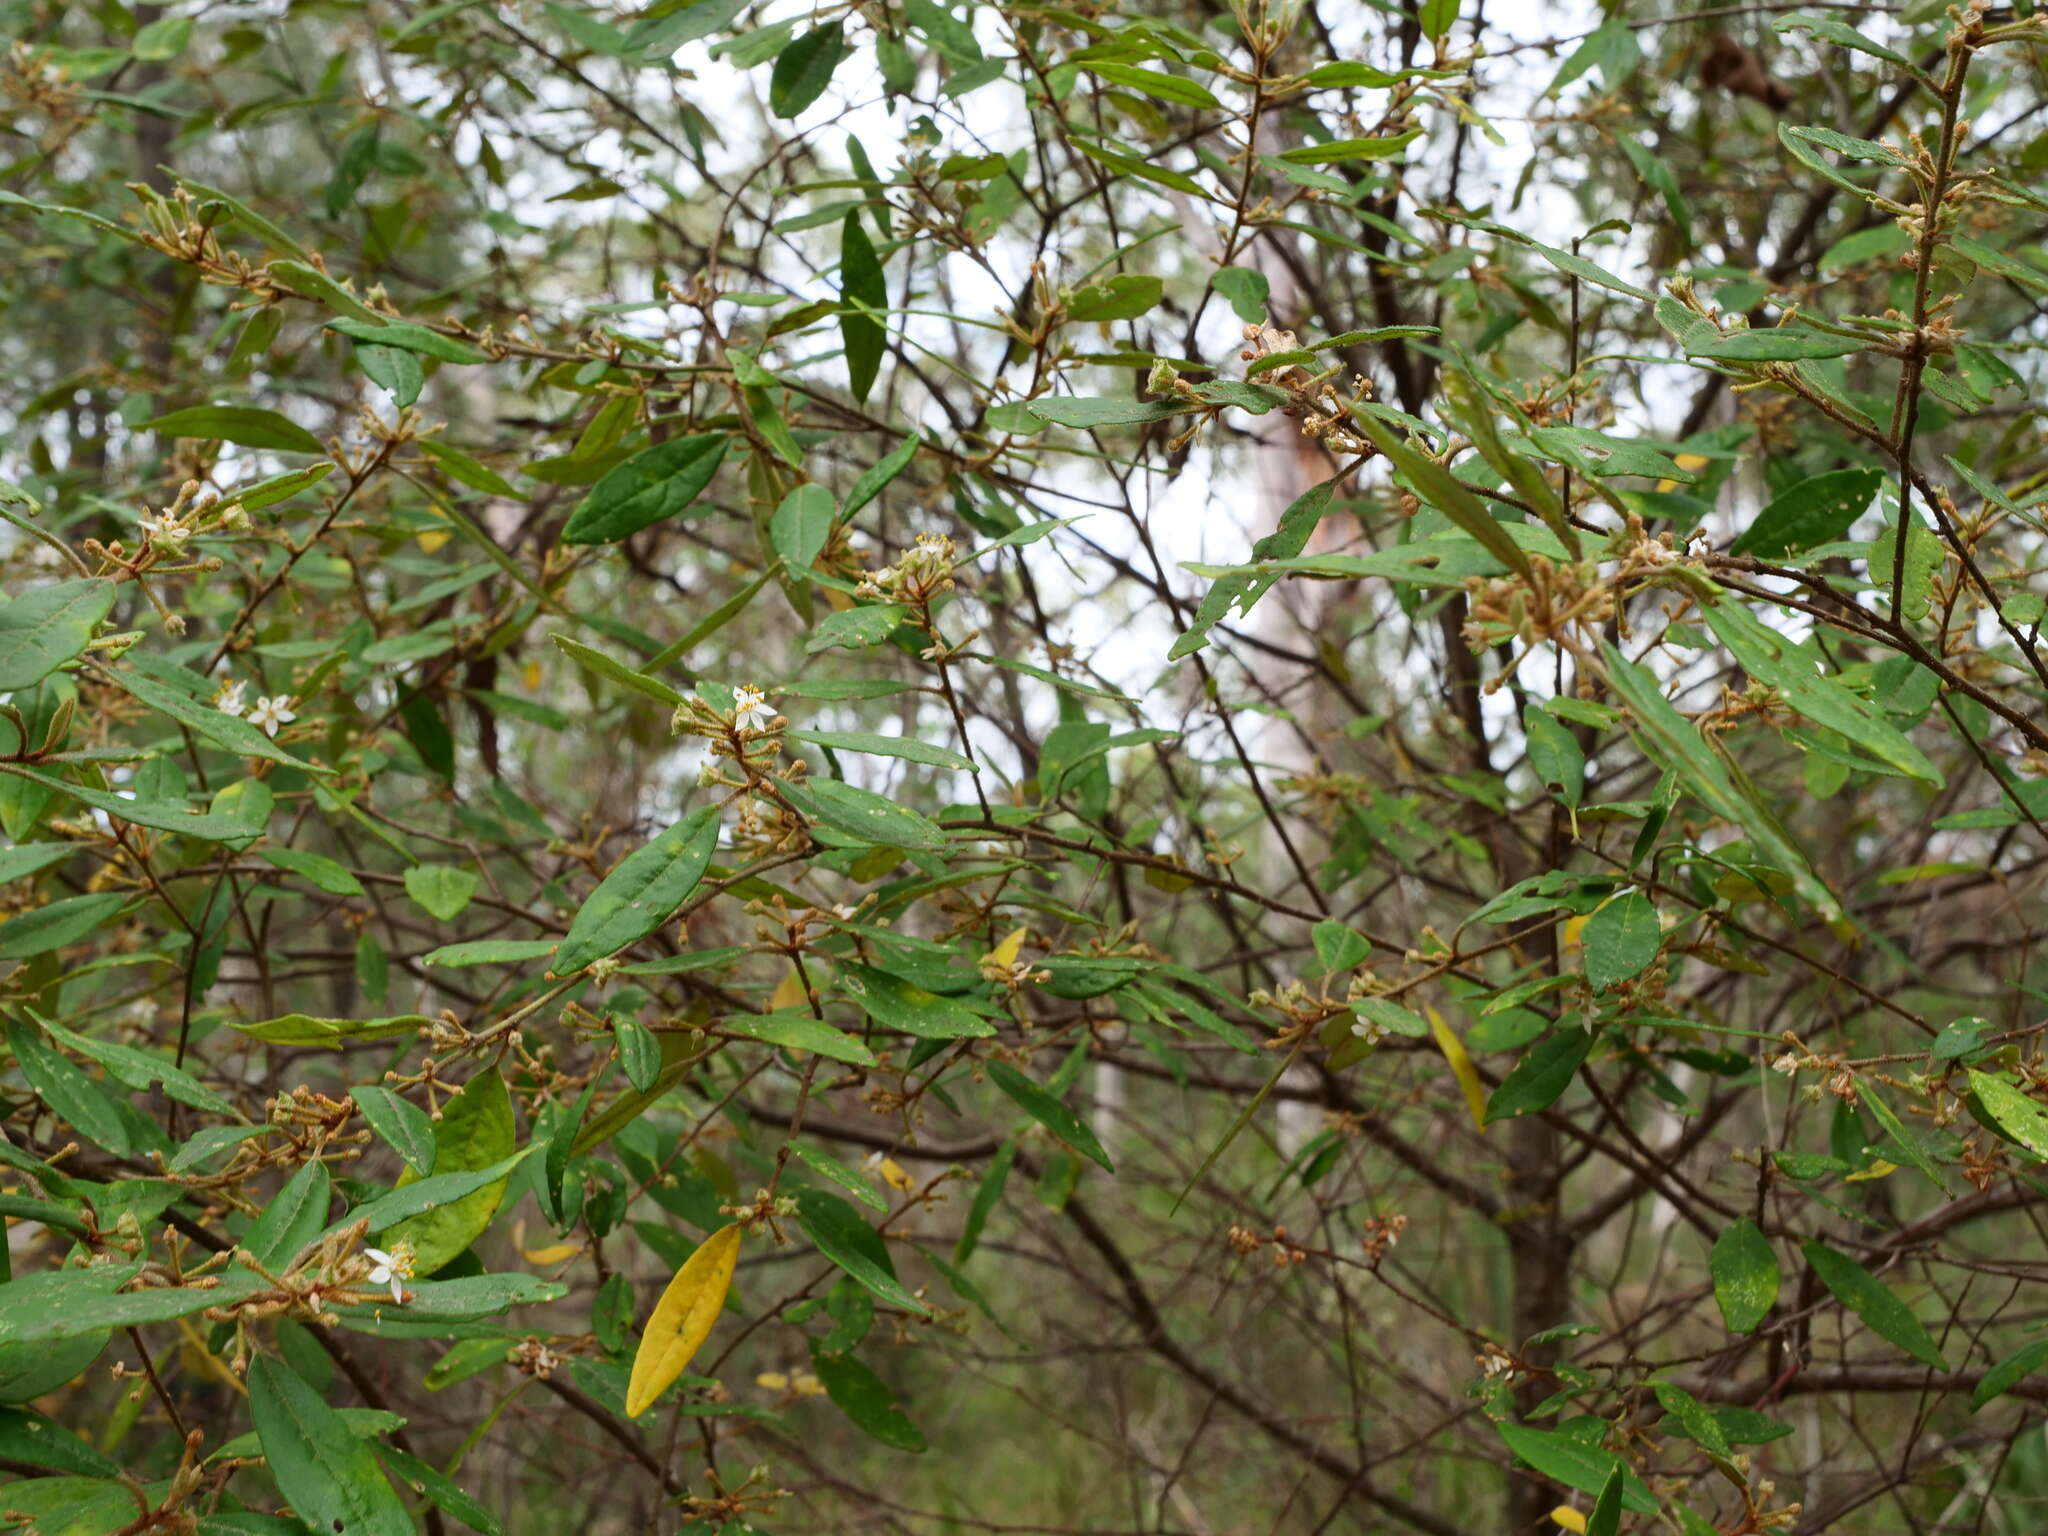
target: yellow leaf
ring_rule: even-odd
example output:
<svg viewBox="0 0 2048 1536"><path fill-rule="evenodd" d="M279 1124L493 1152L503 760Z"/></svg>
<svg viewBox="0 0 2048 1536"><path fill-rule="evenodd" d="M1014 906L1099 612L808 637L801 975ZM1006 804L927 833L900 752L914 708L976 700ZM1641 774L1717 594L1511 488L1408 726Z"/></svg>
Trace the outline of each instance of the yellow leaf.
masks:
<svg viewBox="0 0 2048 1536"><path fill-rule="evenodd" d="M809 1000L801 976L793 966L778 986L770 1000L770 1012L807 1009Z"/></svg>
<svg viewBox="0 0 2048 1536"><path fill-rule="evenodd" d="M542 679L542 668L538 660L527 662L522 671L522 683L529 692L537 691L540 687Z"/></svg>
<svg viewBox="0 0 2048 1536"><path fill-rule="evenodd" d="M1483 1134L1485 1128L1486 1095L1471 1057L1459 1038L1445 1022L1438 1011L1431 1006L1427 1011L1433 1034L1462 1090L1476 1126Z"/></svg>
<svg viewBox="0 0 2048 1536"><path fill-rule="evenodd" d="M1582 932L1589 919L1587 915L1580 915L1569 918L1562 928L1562 948L1567 952L1579 949L1582 944Z"/></svg>
<svg viewBox="0 0 2048 1536"><path fill-rule="evenodd" d="M583 1252L583 1244L574 1241L558 1243L538 1249L521 1249L525 1262L538 1267L543 1267L568 1261Z"/></svg>
<svg viewBox="0 0 2048 1536"><path fill-rule="evenodd" d="M998 965L1006 969L1015 965L1018 959L1022 944L1027 935L1027 928L1019 927L1003 939L990 954L990 958Z"/></svg>
<svg viewBox="0 0 2048 1536"><path fill-rule="evenodd" d="M799 1396L809 1397L823 1394L826 1390L819 1378L811 1372L799 1373L792 1383L793 1389Z"/></svg>
<svg viewBox="0 0 2048 1536"><path fill-rule="evenodd" d="M788 1390L791 1381L785 1373L773 1371L759 1373L755 1379L755 1385L766 1390L779 1392Z"/></svg>
<svg viewBox="0 0 2048 1536"><path fill-rule="evenodd" d="M1844 1182L1872 1181L1884 1178L1897 1171L1899 1166L1883 1159L1876 1159L1866 1168L1846 1175Z"/></svg>
<svg viewBox="0 0 2048 1536"><path fill-rule="evenodd" d="M677 1272L651 1313L635 1356L628 1387L626 1407L628 1418L638 1417L681 1374L709 1334L723 1308L736 1263L741 1234L736 1224L729 1224L710 1235Z"/></svg>
<svg viewBox="0 0 2048 1536"><path fill-rule="evenodd" d="M1683 470L1689 473L1695 473L1706 466L1710 461L1707 457L1695 454L1682 453L1675 456L1673 461ZM1661 493L1667 493L1678 489L1679 481L1666 478L1657 481L1656 490Z"/></svg>
<svg viewBox="0 0 2048 1536"><path fill-rule="evenodd" d="M879 1166L879 1170L886 1184L899 1192L909 1192L914 1186L914 1180L903 1168L892 1159L884 1157Z"/></svg>
<svg viewBox="0 0 2048 1536"><path fill-rule="evenodd" d="M1567 1506L1559 1506L1551 1511L1550 1518L1560 1528L1583 1535L1587 1528L1587 1521L1583 1514Z"/></svg>
<svg viewBox="0 0 2048 1536"><path fill-rule="evenodd" d="M422 551L428 554L434 554L449 541L451 534L445 530L431 529L423 531L417 535L417 542Z"/></svg>

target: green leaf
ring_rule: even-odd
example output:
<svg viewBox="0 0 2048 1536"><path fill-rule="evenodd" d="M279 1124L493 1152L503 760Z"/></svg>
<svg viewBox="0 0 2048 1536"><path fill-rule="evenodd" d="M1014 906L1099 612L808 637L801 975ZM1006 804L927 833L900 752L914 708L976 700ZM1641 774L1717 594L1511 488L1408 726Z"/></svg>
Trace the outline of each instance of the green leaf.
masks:
<svg viewBox="0 0 2048 1536"><path fill-rule="evenodd" d="M446 1107L434 1128L433 1175L422 1178L404 1172L396 1188L350 1213L349 1220L368 1219L371 1232L385 1234L384 1248L402 1240L414 1244L417 1274L430 1276L460 1255L488 1228L503 1199L511 1173L536 1147L516 1151L516 1125L509 1095L495 1067L476 1075Z"/></svg>
<svg viewBox="0 0 2048 1536"><path fill-rule="evenodd" d="M1799 891L1828 921L1840 916L1840 904L1821 882L1800 850L1770 816L1739 789L1695 725L1666 700L1654 675L1602 641L1603 670L1610 685L1635 718L1637 741L1653 761L1676 773L1707 807L1725 820L1746 830L1766 859L1791 878Z"/></svg>
<svg viewBox="0 0 2048 1536"><path fill-rule="evenodd" d="M276 1276L305 1247L316 1240L327 1227L327 1215L331 1199L331 1178L324 1163L316 1161L304 1163L267 1203L238 1245L266 1272Z"/></svg>
<svg viewBox="0 0 2048 1536"><path fill-rule="evenodd" d="M648 936L666 923L698 887L716 848L721 824L716 806L705 806L690 813L619 863L600 883L576 913L550 967L550 974L566 978Z"/></svg>
<svg viewBox="0 0 2048 1536"><path fill-rule="evenodd" d="M1178 404L1148 403L1102 398L1052 397L1026 402L1026 410L1051 424L1086 430L1104 427L1147 423L1179 414L1186 408Z"/></svg>
<svg viewBox="0 0 2048 1536"><path fill-rule="evenodd" d="M488 354L464 341L442 335L425 326L405 322L369 323L355 318L345 317L328 322L327 328L362 343L425 355L456 364L477 364L489 361Z"/></svg>
<svg viewBox="0 0 2048 1536"><path fill-rule="evenodd" d="M811 1169L844 1189L863 1204L876 1211L886 1213L890 1205L858 1173L836 1158L799 1142L789 1144L793 1155Z"/></svg>
<svg viewBox="0 0 2048 1536"><path fill-rule="evenodd" d="M1663 934L1655 905L1633 888L1604 903L1588 920L1581 933L1588 985L1597 992L1640 975L1657 956Z"/></svg>
<svg viewBox="0 0 2048 1536"><path fill-rule="evenodd" d="M770 544L789 572L798 575L809 570L826 545L835 522L836 508L829 489L814 483L807 483L794 489L782 500L771 520L769 530Z"/></svg>
<svg viewBox="0 0 2048 1536"><path fill-rule="evenodd" d="M1623 1468L1618 1462L1610 1472L1596 1500L1595 1506L1586 1524L1586 1536L1619 1536L1624 1491Z"/></svg>
<svg viewBox="0 0 2048 1536"><path fill-rule="evenodd" d="M1211 279L1213 287L1228 302L1239 319L1249 324L1259 324L1264 320L1271 283L1264 273L1253 269L1233 266L1220 269Z"/></svg>
<svg viewBox="0 0 2048 1536"><path fill-rule="evenodd" d="M344 1040L377 1040L414 1032L433 1021L422 1015L405 1015L363 1020L329 1018L300 1014L288 1014L274 1019L256 1022L230 1021L232 1027L255 1038L277 1045L339 1047Z"/></svg>
<svg viewBox="0 0 2048 1536"><path fill-rule="evenodd" d="M762 1015L730 1014L718 1022L728 1032L783 1047L807 1051L858 1066L874 1066L877 1058L859 1039L807 1014L786 1011Z"/></svg>
<svg viewBox="0 0 2048 1536"><path fill-rule="evenodd" d="M1729 546L1730 555L1747 555L1767 561L1840 538L1870 506L1886 477L1878 468L1848 468L1808 477L1776 496Z"/></svg>
<svg viewBox="0 0 2048 1536"><path fill-rule="evenodd" d="M2035 1339L2005 1357L1987 1371L1972 1393L1971 1406L1973 1412L2012 1389L2023 1379L2048 1362L2048 1337Z"/></svg>
<svg viewBox="0 0 2048 1536"><path fill-rule="evenodd" d="M1816 1239L1805 1242L1803 1250L1809 1263L1835 1297L1884 1338L1924 1364L1936 1369L1947 1369L1947 1362L1916 1316L1896 1294L1856 1262Z"/></svg>
<svg viewBox="0 0 2048 1536"><path fill-rule="evenodd" d="M321 455L327 451L317 437L276 411L250 406L209 405L171 412L142 424L142 428L167 437L186 437L217 440L253 448Z"/></svg>
<svg viewBox="0 0 2048 1536"><path fill-rule="evenodd" d="M67 947L91 935L128 902L128 894L116 891L58 899L0 923L0 960L19 960Z"/></svg>
<svg viewBox="0 0 2048 1536"><path fill-rule="evenodd" d="M1370 953L1370 942L1346 924L1325 919L1314 925L1311 936L1322 972L1330 974L1351 970L1363 962Z"/></svg>
<svg viewBox="0 0 2048 1536"><path fill-rule="evenodd" d="M848 363L850 388L857 402L865 404L874 382L886 347L886 325L881 317L888 307L887 285L881 263L855 208L844 216L841 235L840 291L842 298L839 323ZM798 570L809 565L809 559L791 564Z"/></svg>
<svg viewBox="0 0 2048 1536"><path fill-rule="evenodd" d="M1588 1446L1573 1437L1504 1421L1495 1426L1503 1442L1520 1459L1551 1480L1596 1496L1602 1495L1609 1480L1618 1473L1622 1479L1621 1503L1631 1513L1653 1515L1659 1509L1655 1498L1619 1457L1597 1446Z"/></svg>
<svg viewBox="0 0 2048 1536"><path fill-rule="evenodd" d="M813 654L834 648L862 649L883 644L909 617L908 608L892 604L873 604L836 611L825 616L805 643L805 652Z"/></svg>
<svg viewBox="0 0 2048 1536"><path fill-rule="evenodd" d="M488 940L464 941L436 948L419 957L421 965L463 968L488 964L522 964L553 957L558 941L551 940Z"/></svg>
<svg viewBox="0 0 2048 1536"><path fill-rule="evenodd" d="M977 766L962 754L951 749L915 739L860 732L822 731L793 729L785 732L786 738L836 750L889 757L960 771L979 772Z"/></svg>
<svg viewBox="0 0 2048 1536"><path fill-rule="evenodd" d="M1525 707L1523 720L1530 767L1567 808L1578 809L1583 795L1586 763L1584 753L1571 730L1540 705L1533 701Z"/></svg>
<svg viewBox="0 0 2048 1536"><path fill-rule="evenodd" d="M0 1346L30 1345L42 1348L114 1328L139 1327L184 1317L244 1299L269 1287L247 1271L222 1273L216 1286L163 1286L113 1293L90 1281L88 1272L61 1270L25 1275L0 1286ZM122 1278L133 1278L131 1269Z"/></svg>
<svg viewBox="0 0 2048 1536"><path fill-rule="evenodd" d="M1653 1390L1658 1402L1690 1438L1711 1454L1725 1459L1734 1454L1720 1423L1706 1406L1673 1384L1661 1382L1655 1384Z"/></svg>
<svg viewBox="0 0 2048 1536"><path fill-rule="evenodd" d="M1419 1014L1386 998L1367 996L1350 1000L1349 1007L1355 1016L1384 1030L1410 1038L1427 1039L1431 1033L1428 1023Z"/></svg>
<svg viewBox="0 0 2048 1536"><path fill-rule="evenodd" d="M672 706L682 704L685 695L653 676L637 670L609 655L560 633L553 633L548 638L565 654L578 664L630 690Z"/></svg>
<svg viewBox="0 0 2048 1536"><path fill-rule="evenodd" d="M260 1353L251 1364L248 1377L250 1410L271 1476L298 1516L315 1530L342 1536L414 1536L415 1526L404 1504L381 1471L373 1451L318 1394L286 1366Z"/></svg>
<svg viewBox="0 0 2048 1536"><path fill-rule="evenodd" d="M638 1021L625 1014L613 1014L610 1019L618 1053L627 1078L634 1089L644 1093L652 1088L660 1071L662 1059L661 1048L652 1031Z"/></svg>
<svg viewBox="0 0 2048 1536"><path fill-rule="evenodd" d="M780 789L798 811L831 830L875 846L938 850L950 846L944 832L925 817L884 797L834 779L809 779L785 782Z"/></svg>
<svg viewBox="0 0 2048 1536"><path fill-rule="evenodd" d="M920 444L919 438L913 433L882 459L861 474L849 490L840 513L841 520L849 520L868 504L914 460Z"/></svg>
<svg viewBox="0 0 2048 1536"><path fill-rule="evenodd" d="M809 1187L795 1192L799 1225L823 1256L885 1302L924 1317L926 1310L895 1276L893 1263L882 1239L851 1204L826 1191Z"/></svg>
<svg viewBox="0 0 2048 1536"><path fill-rule="evenodd" d="M1318 165L1345 162L1386 160L1397 157L1420 136L1420 128L1396 135L1370 138L1357 138L1302 145L1281 152L1273 158L1290 165Z"/></svg>
<svg viewBox="0 0 2048 1536"><path fill-rule="evenodd" d="M434 1171L436 1152L436 1127L426 1112L387 1088L376 1085L362 1085L351 1089L351 1097L364 1120L377 1135L398 1152L415 1175L424 1177Z"/></svg>
<svg viewBox="0 0 2048 1536"><path fill-rule="evenodd" d="M450 921L468 906L479 884L479 878L473 871L453 866L420 864L408 868L402 876L407 895L419 906L442 923Z"/></svg>
<svg viewBox="0 0 2048 1536"><path fill-rule="evenodd" d="M365 895L365 890L355 876L338 862L323 855L286 848L265 848L256 850L257 856L274 867L298 875L319 890L331 895L345 897Z"/></svg>
<svg viewBox="0 0 2048 1536"><path fill-rule="evenodd" d="M1784 362L1835 358L1861 351L1865 344L1861 339L1793 326L1740 330L1717 335L1702 333L1686 342L1689 355L1716 361L1747 363Z"/></svg>
<svg viewBox="0 0 2048 1536"><path fill-rule="evenodd" d="M1199 83L1159 71L1123 64L1090 60L1084 67L1104 80L1161 100L1203 109L1218 109L1222 105L1213 94Z"/></svg>
<svg viewBox="0 0 2048 1536"><path fill-rule="evenodd" d="M68 795L114 819L169 832L180 833L206 841L235 842L245 840L260 832L269 812L267 806L253 800L243 801L236 814L208 814L171 801L133 798L65 780L20 765L0 764L0 771Z"/></svg>
<svg viewBox="0 0 2048 1536"><path fill-rule="evenodd" d="M1593 1033L1570 1024L1555 1030L1529 1048L1487 1100L1484 1117L1486 1124L1542 1110L1555 1102L1571 1082L1592 1047Z"/></svg>
<svg viewBox="0 0 2048 1536"><path fill-rule="evenodd" d="M934 994L889 973L850 961L842 961L838 967L839 984L879 1026L926 1039L947 1039L992 1036L995 1032L994 1024L954 1000Z"/></svg>
<svg viewBox="0 0 2048 1536"><path fill-rule="evenodd" d="M30 1086L62 1122L92 1142L125 1157L132 1151L132 1138L127 1123L114 1099L36 1031L11 1016L6 1021L6 1035L17 1065Z"/></svg>
<svg viewBox="0 0 2048 1536"><path fill-rule="evenodd" d="M872 1437L899 1450L916 1453L927 1450L927 1440L896 1403L890 1390L869 1367L851 1354L828 1353L814 1340L811 1345L812 1368L832 1401L853 1423Z"/></svg>
<svg viewBox="0 0 2048 1536"><path fill-rule="evenodd" d="M2048 1161L2048 1110L2031 1097L2002 1078L1970 1068L1967 1075L1976 1106L1993 1129L2007 1140L2023 1148L2038 1160Z"/></svg>
<svg viewBox="0 0 2048 1536"><path fill-rule="evenodd" d="M793 120L819 99L829 86L844 52L843 26L835 20L808 31L784 47L777 57L770 78L769 107L774 116Z"/></svg>
<svg viewBox="0 0 2048 1536"><path fill-rule="evenodd" d="M83 651L111 609L117 592L113 581L91 578L37 586L0 605L0 693L23 691L34 687L42 678Z"/></svg>
<svg viewBox="0 0 2048 1536"><path fill-rule="evenodd" d="M1100 322L1138 318L1156 307L1163 297L1163 281L1154 275L1117 274L1102 282L1086 286L1068 296L1064 306L1069 320L1079 322Z"/></svg>
<svg viewBox="0 0 2048 1536"><path fill-rule="evenodd" d="M260 759L319 774L332 773L326 766L309 763L278 747L260 728L197 699L184 690L148 679L126 668L110 673L115 682L142 703L188 727L232 754Z"/></svg>
<svg viewBox="0 0 2048 1536"><path fill-rule="evenodd" d="M1776 1303L1782 1279L1779 1263L1769 1241L1754 1221L1744 1216L1726 1229L1714 1243L1709 1264L1716 1298L1728 1330L1738 1334L1752 1332Z"/></svg>
<svg viewBox="0 0 2048 1536"><path fill-rule="evenodd" d="M1115 1172L1101 1144L1087 1125L1058 1099L1013 1067L1004 1062L991 1061L984 1063L989 1079L1021 1108L1062 1142L1108 1171Z"/></svg>
<svg viewBox="0 0 2048 1536"><path fill-rule="evenodd" d="M657 522L680 515L689 509L711 482L724 457L731 438L723 432L681 436L642 451L605 473L572 513L561 535L562 543L581 545L616 542Z"/></svg>

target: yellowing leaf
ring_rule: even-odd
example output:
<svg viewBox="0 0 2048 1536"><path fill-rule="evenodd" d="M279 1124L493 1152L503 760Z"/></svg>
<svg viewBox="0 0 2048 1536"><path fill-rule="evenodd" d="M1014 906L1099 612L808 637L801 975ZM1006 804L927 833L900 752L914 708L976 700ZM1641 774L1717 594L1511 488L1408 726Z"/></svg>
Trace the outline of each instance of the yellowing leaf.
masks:
<svg viewBox="0 0 2048 1536"><path fill-rule="evenodd" d="M626 1408L629 1419L639 1416L683 1372L721 1314L735 1267L741 1232L736 1224L729 1224L710 1235L678 1271L662 1295L648 1321L635 1356L628 1387Z"/></svg>
<svg viewBox="0 0 2048 1536"><path fill-rule="evenodd" d="M1450 1028L1434 1007L1426 1009L1434 1037L1460 1086L1477 1128L1483 1133L1486 1125L1485 1114L1487 1096L1471 1058L1458 1036Z"/></svg>
<svg viewBox="0 0 2048 1536"><path fill-rule="evenodd" d="M807 1009L809 1002L808 996L799 973L793 966L775 990L770 1000L769 1012L777 1012Z"/></svg>
<svg viewBox="0 0 2048 1536"><path fill-rule="evenodd" d="M1707 466L1710 460L1704 456L1686 453L1675 455L1673 461L1681 469L1691 474ZM1680 482L1668 478L1657 481L1656 490L1660 493L1666 493L1677 490ZM1584 1529L1582 1524L1570 1528L1577 1529Z"/></svg>
<svg viewBox="0 0 2048 1536"><path fill-rule="evenodd" d="M892 1159L884 1157L880 1162L879 1170L884 1181L888 1186L900 1192L909 1192L914 1186L914 1180L903 1168Z"/></svg>
<svg viewBox="0 0 2048 1536"><path fill-rule="evenodd" d="M1844 1182L1872 1181L1884 1178L1897 1171L1898 1165L1883 1159L1875 1159L1867 1168L1847 1174L1844 1178Z"/></svg>
<svg viewBox="0 0 2048 1536"><path fill-rule="evenodd" d="M1562 928L1562 948L1566 953L1579 949L1582 944L1582 932L1588 920L1588 915L1580 915L1569 918Z"/></svg>
<svg viewBox="0 0 2048 1536"><path fill-rule="evenodd" d="M816 1375L809 1372L804 1372L797 1375L792 1384L793 1390L800 1396L809 1397L823 1394L827 1389Z"/></svg>
<svg viewBox="0 0 2048 1536"><path fill-rule="evenodd" d="M537 1267L543 1267L567 1261L577 1256L583 1250L583 1244L576 1242L562 1242L538 1249L521 1249L526 1262Z"/></svg>
<svg viewBox="0 0 2048 1536"><path fill-rule="evenodd" d="M785 1373L773 1371L759 1373L755 1379L755 1385L766 1390L779 1392L788 1390L791 1381Z"/></svg>
<svg viewBox="0 0 2048 1536"><path fill-rule="evenodd" d="M1003 939L990 954L990 959L1005 970L1015 965L1021 950L1021 945L1027 934L1027 928L1019 927Z"/></svg>
<svg viewBox="0 0 2048 1536"><path fill-rule="evenodd" d="M449 541L451 535L447 530L429 529L417 534L416 541L423 552L432 554L436 552Z"/></svg>
<svg viewBox="0 0 2048 1536"><path fill-rule="evenodd" d="M522 670L522 682L527 692L534 692L540 688L542 680L542 669L539 661L529 661Z"/></svg>
<svg viewBox="0 0 2048 1536"><path fill-rule="evenodd" d="M1550 1514L1551 1520L1562 1529L1583 1535L1588 1527L1585 1516L1578 1511L1566 1506L1557 1506Z"/></svg>

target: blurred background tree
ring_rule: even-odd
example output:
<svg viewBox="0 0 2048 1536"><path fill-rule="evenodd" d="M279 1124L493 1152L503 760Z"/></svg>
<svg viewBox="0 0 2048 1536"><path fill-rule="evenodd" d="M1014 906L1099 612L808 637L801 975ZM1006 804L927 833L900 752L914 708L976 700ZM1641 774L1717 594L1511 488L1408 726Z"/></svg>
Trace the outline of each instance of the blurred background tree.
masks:
<svg viewBox="0 0 2048 1536"><path fill-rule="evenodd" d="M2043 703L2043 25L2029 5L973 4L8 3L0 89L1 898L1 1524L38 1532L830 1531L2023 1532L2047 1486L2041 1238Z"/></svg>

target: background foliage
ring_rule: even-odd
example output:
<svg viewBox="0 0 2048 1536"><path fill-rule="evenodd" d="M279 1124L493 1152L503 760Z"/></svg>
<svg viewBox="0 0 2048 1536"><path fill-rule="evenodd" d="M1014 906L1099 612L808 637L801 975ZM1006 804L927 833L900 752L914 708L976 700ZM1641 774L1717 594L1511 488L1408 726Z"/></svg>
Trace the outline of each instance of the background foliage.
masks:
<svg viewBox="0 0 2048 1536"><path fill-rule="evenodd" d="M2048 1483L2042 1240L2044 724L2042 22L2028 5L1479 6L1477 0L1028 2L8 3L0 89L0 475L0 966L0 1213L0 1524L46 1534L535 1531L2030 1531Z"/></svg>

